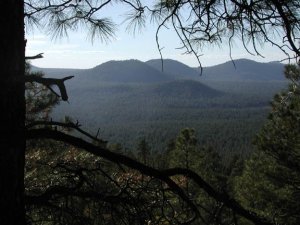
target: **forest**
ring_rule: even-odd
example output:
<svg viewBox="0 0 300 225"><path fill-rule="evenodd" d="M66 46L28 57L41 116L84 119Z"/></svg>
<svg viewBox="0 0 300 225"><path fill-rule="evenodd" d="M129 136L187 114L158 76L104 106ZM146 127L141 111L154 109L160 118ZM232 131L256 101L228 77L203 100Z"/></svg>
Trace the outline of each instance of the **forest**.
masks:
<svg viewBox="0 0 300 225"><path fill-rule="evenodd" d="M3 31L0 38L1 62L0 116L0 224L9 225L41 224L46 225L147 224L254 225L297 225L300 221L300 165L300 90L299 39L300 21L298 0L245 1L241 0L162 0L158 1L122 0L50 0L46 1L26 0L0 1L2 12L0 24ZM71 31L86 32L92 42L97 40L106 43L116 37L117 27L113 15L105 16L106 8L124 6L129 10L123 17L126 29L137 35L150 24L156 27L155 39L160 60L151 60L143 63L137 60L131 60L135 73L128 73L126 61L110 61L89 70L72 71L79 74L64 74L60 77L47 77L47 72L34 69L30 62L42 58L44 54L26 55L27 42L26 34L37 27L54 38L63 38ZM278 68L275 72L264 69L266 65L249 62L247 68L262 74L243 72L238 65L246 65L248 61L231 62L236 69L232 73L228 62L215 68L202 68L201 57L203 46L216 46L227 45L230 60L235 40L239 40L248 55L264 57L259 46L269 45L283 53L285 65L281 70L277 62L269 63ZM163 48L160 41L161 30L172 30L179 40L177 48L181 53L193 55L200 65L190 75L181 71L185 66L168 59L163 64ZM66 102L72 107L77 105L77 115L70 114ZM195 78L196 72L200 75L211 74L201 81ZM107 68L113 63L113 75ZM156 67L160 61L161 71Z"/></svg>
<svg viewBox="0 0 300 225"><path fill-rule="evenodd" d="M270 109L270 103L274 94L286 87L287 83L283 74L284 64L274 66L268 63L263 64L248 60L235 60L241 74L248 74L247 79L228 78L225 82L226 74L221 74L219 79L208 79L213 76L204 67L204 73L201 77L194 69L173 60L169 70L167 62L165 62L165 71L150 71L148 75L149 68L143 68L141 62L137 71L133 60L109 62L97 67L98 73L94 68L89 71L78 71L74 81L68 84L68 91L70 98L69 103L62 103L52 111L51 118L58 120L63 120L64 116L71 117L74 121L78 120L86 130L95 133L99 130L99 136L109 142L122 144L123 148L134 149L141 139L146 139L153 151L164 151L169 141L175 138L182 128L190 127L195 129L197 138L201 145L212 147L223 156L225 161L236 154L242 157L247 156L252 150L252 140L264 122ZM35 68L35 71L44 71L46 75L54 77L63 72L49 69ZM120 68L122 77L121 81L113 77L120 76L120 72L114 72L112 68L116 68L122 63L126 69ZM105 73L109 74L110 80L102 81L103 71L99 68L105 66ZM247 66L252 68L265 67L262 71L250 71ZM267 78L263 77L266 70L270 70L274 73ZM156 72L161 79L150 80ZM181 78L171 70L176 67L176 71L180 71ZM143 74L138 79L138 74ZM282 71L281 76L277 75ZM131 74L136 74L134 78ZM213 67L217 68L221 65Z"/></svg>
<svg viewBox="0 0 300 225"><path fill-rule="evenodd" d="M26 172L25 183L28 196L27 216L33 224L45 223L50 224L180 224L184 223L199 224L252 224L248 219L235 213L231 205L240 204L256 216L276 220L276 224L298 224L299 216L298 174L297 172L299 152L300 108L299 90L300 70L297 65L286 66L285 75L291 82L250 82L234 82L230 88L227 83L222 91L233 90L230 95L220 95L221 91L210 93L205 88L206 98L177 98L161 95L157 103L152 92L153 101L146 94L145 89L152 89L154 85L123 84L123 88L118 84L106 84L101 87L85 90L79 89L82 99L90 99L100 90L100 98L108 102L102 101L94 97L92 102L86 101L84 107L77 95L76 100L84 110L97 112L97 117L90 118L94 123L102 117L101 112L89 107L108 105L113 99L119 109L113 109L106 120L110 120L103 129L114 133L116 140L122 140L118 132L124 130L128 133L124 140L132 139L134 127L143 128L148 131L141 134L132 145L125 146L120 143L94 139L95 143L115 153L129 157L145 165L167 173L177 169L182 171L171 179L186 192L195 205L201 216L193 218L189 204L183 202L159 181L152 177L88 153L82 153L79 149L62 142L32 140L28 142L28 150L26 156ZM37 117L47 122L58 99L52 92L42 87L29 84L27 88L27 118L31 118L31 124L39 125ZM69 134L79 130L70 117L66 117L64 122L70 126L62 128ZM167 111L158 117L145 119L150 109ZM145 95L128 93L128 95L141 97L142 99L124 96L124 92L130 88ZM211 188L213 193L224 199L225 203L211 196L207 191ZM111 120L113 111L125 113ZM151 107L141 106L145 96ZM214 87L224 86L214 80L210 85ZM127 106L137 104L136 108L126 111ZM61 124L48 123L55 129ZM185 174L184 170L191 171L195 174ZM271 102L267 100L277 91ZM167 82L164 91L172 85ZM171 102L174 106L162 108ZM116 91L119 96L111 95L112 91ZM221 145L222 141L227 141L228 145ZM200 185L198 178L196 174L201 175ZM42 73L29 71L29 64L27 73ZM261 221L254 224L268 224ZM199 139L198 131L203 131ZM189 112L190 107L197 110ZM87 93L92 95L86 96L81 93ZM76 115L81 114L75 109ZM44 220L47 215L49 222ZM139 108L138 113L132 113Z"/></svg>

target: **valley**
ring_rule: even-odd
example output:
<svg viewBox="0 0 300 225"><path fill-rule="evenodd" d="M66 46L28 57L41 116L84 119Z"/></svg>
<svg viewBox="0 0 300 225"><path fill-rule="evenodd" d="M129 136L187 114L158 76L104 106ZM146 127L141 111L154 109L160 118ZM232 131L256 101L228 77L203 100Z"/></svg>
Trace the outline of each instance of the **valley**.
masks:
<svg viewBox="0 0 300 225"><path fill-rule="evenodd" d="M177 136L180 130L187 127L195 128L199 145L211 146L224 156L224 159L237 155L246 156L253 150L252 143L255 134L261 127L265 120L270 109L269 104L274 94L286 86L286 82L282 73L284 65L279 63L261 63L243 59L235 61L235 66L230 62L212 67L203 69L203 73L199 75L199 69L192 68L173 60L164 60L164 72L159 69L161 65L161 60L151 60L144 63L137 60L111 61L87 70L57 69L49 69L33 68L37 70L42 70L47 76L60 77L75 74L75 78L66 83L70 98L69 103L62 103L53 110L52 115L53 119L60 120L67 116L79 121L83 128L94 134L99 130L99 137L111 143L119 143L125 148L134 150L141 139L145 138L153 151L164 151L169 141Z"/></svg>

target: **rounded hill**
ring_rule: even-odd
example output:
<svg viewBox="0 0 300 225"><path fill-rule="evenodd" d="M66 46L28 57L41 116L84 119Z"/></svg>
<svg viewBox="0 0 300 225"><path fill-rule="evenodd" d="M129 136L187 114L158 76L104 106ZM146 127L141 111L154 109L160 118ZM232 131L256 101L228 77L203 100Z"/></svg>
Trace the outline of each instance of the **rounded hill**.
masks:
<svg viewBox="0 0 300 225"><path fill-rule="evenodd" d="M85 71L86 78L100 81L111 82L130 83L128 82L139 83L146 83L161 82L170 80L170 78L166 75L145 63L138 60L126 60L122 61L109 61L93 68L89 70Z"/></svg>
<svg viewBox="0 0 300 225"><path fill-rule="evenodd" d="M163 72L170 75L174 78L179 79L199 79L199 72L193 68L190 67L178 61L170 59L164 59L163 62ZM160 71L162 70L162 63L161 59L153 59L146 62L148 65Z"/></svg>
<svg viewBox="0 0 300 225"><path fill-rule="evenodd" d="M226 62L218 65L204 68L203 73L202 79L207 80L219 80L226 81L224 80L233 81L245 81L249 80L262 81L268 81L275 80L282 81L286 79L283 74L284 68L284 64L278 63L262 63L247 59L240 59L232 61Z"/></svg>

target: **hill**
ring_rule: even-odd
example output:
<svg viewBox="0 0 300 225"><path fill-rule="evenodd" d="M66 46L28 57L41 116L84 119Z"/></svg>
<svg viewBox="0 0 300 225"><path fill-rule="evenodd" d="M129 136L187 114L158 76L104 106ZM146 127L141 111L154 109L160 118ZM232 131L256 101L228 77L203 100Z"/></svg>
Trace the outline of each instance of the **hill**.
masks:
<svg viewBox="0 0 300 225"><path fill-rule="evenodd" d="M151 83L169 81L171 78L165 74L148 65L145 63L138 60L125 60L123 61L109 61L105 63L99 65L91 69L86 70L81 72L82 79L86 80L95 81L109 82L130 83Z"/></svg>
<svg viewBox="0 0 300 225"><path fill-rule="evenodd" d="M238 85L232 82L231 88L232 92L214 89L195 81L178 80L169 82L148 84L136 83L127 83L123 84L117 83L103 83L93 87L89 86L74 87L68 90L70 99L68 104L64 102L54 109L52 116L54 120L59 120L66 115L70 116L81 123L84 129L91 131L94 135L100 127L99 137L112 143L120 143L126 148L135 149L135 145L139 138L145 137L153 150L160 151L164 150L169 140L175 137L182 128L189 127L195 128L197 132L197 137L201 145L207 145L211 146L228 157L234 154L247 154L252 150L251 144L254 136L264 122L272 94L281 88L285 84L269 82L254 83L248 82L239 83L238 89L234 89Z"/></svg>
<svg viewBox="0 0 300 225"><path fill-rule="evenodd" d="M162 151L170 139L174 138L181 129L187 127L192 127L196 129L200 145L208 145L228 156L235 154L246 154L252 151L252 139L263 123L269 109L269 103L273 95L286 85L286 82L282 82L283 77L281 72L283 65L279 63L259 63L244 59L236 61L236 70L230 61L213 67L205 68L202 76L187 66L176 61L167 60L173 64L164 73L150 65L137 60L111 61L86 70L59 69L50 69L34 68L43 71L49 76L62 77L69 75L75 75L74 79L66 82L69 98L69 103L63 102L53 110L52 116L54 120L59 120L66 115L71 116L82 124L83 128L95 133L99 130L100 137L112 143L120 142L125 148L134 149L137 139L145 137L153 150ZM184 69L181 73L171 74L179 71L179 67ZM193 79L196 75L198 80Z"/></svg>
<svg viewBox="0 0 300 225"><path fill-rule="evenodd" d="M201 81L273 81L281 81L285 80L283 74L284 68L284 64L276 62L262 63L246 59L240 59L209 67L202 68L204 69L201 77L199 73L199 68L192 68L182 63L175 60L167 59L164 60L164 72L161 71L161 59L155 59L144 62L137 60L109 61L90 69L73 69L51 68L39 68L33 66L32 71L43 71L47 77L62 77L71 75L75 75L75 78L70 83L77 83L80 79L80 85L93 85L99 82L130 83L156 83L170 81L177 79L189 79Z"/></svg>
<svg viewBox="0 0 300 225"><path fill-rule="evenodd" d="M199 71L197 71L194 69L178 61L170 59L164 59L163 62L163 72L172 76L173 78L178 79L199 79ZM160 71L162 71L162 63L161 59L154 59L150 60L145 62L145 63L154 68Z"/></svg>
<svg viewBox="0 0 300 225"><path fill-rule="evenodd" d="M66 76L75 75L75 76L80 74L84 71L85 71L84 69L80 69L62 68L42 68L31 65L31 69L33 72L37 72L40 71L44 73L45 73L46 77L57 78L61 78Z"/></svg>
<svg viewBox="0 0 300 225"><path fill-rule="evenodd" d="M269 81L274 80L281 81L285 80L283 73L284 69L284 64L278 63L279 62L262 63L246 59L239 59L232 62L230 61L225 63L214 66L208 67L203 68L202 80L209 80L232 81L245 81L249 80L256 81Z"/></svg>

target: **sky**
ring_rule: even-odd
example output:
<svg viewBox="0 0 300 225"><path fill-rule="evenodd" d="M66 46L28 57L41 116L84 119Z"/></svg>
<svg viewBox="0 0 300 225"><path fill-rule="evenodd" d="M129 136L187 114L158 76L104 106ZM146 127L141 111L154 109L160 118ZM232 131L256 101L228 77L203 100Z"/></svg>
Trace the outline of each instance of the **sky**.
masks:
<svg viewBox="0 0 300 225"><path fill-rule="evenodd" d="M133 34L126 31L123 21L124 9L121 13L117 7L113 7L109 10L105 12L109 15L113 15L118 28L116 32L116 37L107 43L104 43L96 39L93 43L88 39L86 30L73 31L69 32L67 37L57 39L53 39L50 35L37 29L32 30L26 33L27 44L26 49L26 55L30 56L43 53L44 58L32 61L33 65L46 68L91 68L110 60L116 60L137 59L142 61L146 61L152 59L161 58L156 43L156 26L149 24L140 32ZM178 49L180 41L173 30L169 29L164 29L159 34L159 38L160 46L163 47L162 53L164 59L174 59L193 67L199 67L198 62L194 55L183 54L182 50ZM246 58L262 62L277 61L281 60L286 57L277 49L267 44L261 47L261 52L265 58L249 55L237 39L232 49L232 59ZM222 63L230 60L228 45L221 46L207 46L202 50L200 60L203 67L210 66Z"/></svg>

